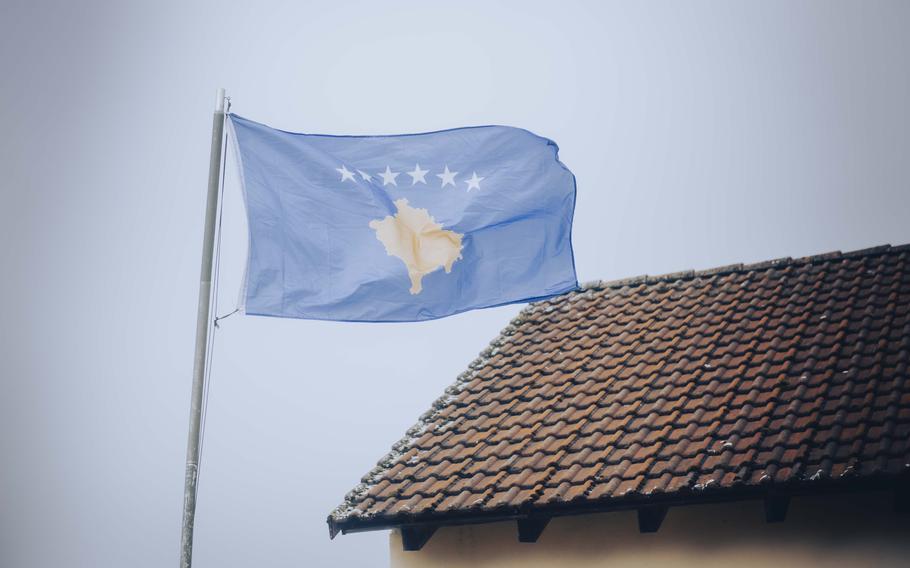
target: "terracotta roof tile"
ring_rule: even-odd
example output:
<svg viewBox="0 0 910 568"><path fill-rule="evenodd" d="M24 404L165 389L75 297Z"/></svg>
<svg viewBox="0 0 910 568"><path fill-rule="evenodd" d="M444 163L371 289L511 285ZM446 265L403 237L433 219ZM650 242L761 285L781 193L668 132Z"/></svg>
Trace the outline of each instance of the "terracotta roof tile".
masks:
<svg viewBox="0 0 910 568"><path fill-rule="evenodd" d="M540 511L569 504L601 504L626 499L677 495L693 501L739 487L859 480L875 475L904 475L910 456L910 247L902 246L761 263L587 285L581 290L528 306L472 364L328 519L332 530L376 528L435 519L442 515Z"/></svg>

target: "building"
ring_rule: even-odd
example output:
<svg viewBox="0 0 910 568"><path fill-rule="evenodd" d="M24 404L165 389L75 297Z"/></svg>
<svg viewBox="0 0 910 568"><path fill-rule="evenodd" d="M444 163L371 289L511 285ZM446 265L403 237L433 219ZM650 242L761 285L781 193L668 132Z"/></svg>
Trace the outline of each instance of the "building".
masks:
<svg viewBox="0 0 910 568"><path fill-rule="evenodd" d="M588 284L578 291L527 306L327 518L331 534L391 528L392 567L570 566L907 566L910 559L910 357L910 245L671 274Z"/></svg>

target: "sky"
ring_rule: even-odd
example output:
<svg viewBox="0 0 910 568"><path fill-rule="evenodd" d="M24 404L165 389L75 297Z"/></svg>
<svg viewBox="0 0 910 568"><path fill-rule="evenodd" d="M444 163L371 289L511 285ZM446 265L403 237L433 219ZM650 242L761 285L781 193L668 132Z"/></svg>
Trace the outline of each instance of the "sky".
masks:
<svg viewBox="0 0 910 568"><path fill-rule="evenodd" d="M5 299L0 324L0 565L14 567L159 567L177 564L210 128L216 88L226 87L236 113L286 130L340 134L406 133L491 123L523 127L559 142L561 159L578 177L574 243L579 280L610 279L910 242L910 2L304 2L61 2L5 0L0 6L0 267L0 291ZM195 567L387 567L388 535L384 531L328 538L325 516L521 308L508 306L414 324L354 324L230 316L216 333L198 498ZM233 310L243 268L246 228L234 164L227 162L219 315Z"/></svg>

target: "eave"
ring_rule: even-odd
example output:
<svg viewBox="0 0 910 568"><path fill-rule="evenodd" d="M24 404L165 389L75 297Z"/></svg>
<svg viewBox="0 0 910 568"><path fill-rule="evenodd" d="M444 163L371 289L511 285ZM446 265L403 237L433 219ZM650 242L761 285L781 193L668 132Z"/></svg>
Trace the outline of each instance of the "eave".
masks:
<svg viewBox="0 0 910 568"><path fill-rule="evenodd" d="M656 495L637 494L598 500L584 500L523 507L509 507L414 514L380 515L371 518L351 517L341 520L327 519L330 537L343 534L390 529L432 531L440 527L514 521L519 522L519 534L537 526L541 532L550 518L631 510L638 510L640 529L644 532L656 532L667 509L697 505L761 500L765 502L766 522L778 522L784 520L789 498L819 495L865 492L894 492L895 510L910 511L910 468L906 474L897 476L878 475L833 479L805 480L780 484L744 485L729 487L711 487L701 490L688 490ZM532 539L524 542L533 542L540 533Z"/></svg>

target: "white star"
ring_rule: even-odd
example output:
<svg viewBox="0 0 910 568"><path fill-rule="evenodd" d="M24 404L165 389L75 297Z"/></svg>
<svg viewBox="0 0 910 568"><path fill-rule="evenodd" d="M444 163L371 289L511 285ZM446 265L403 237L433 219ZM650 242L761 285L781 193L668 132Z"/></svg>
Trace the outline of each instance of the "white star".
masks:
<svg viewBox="0 0 910 568"><path fill-rule="evenodd" d="M454 179L458 172L451 172L446 164L444 172L440 174L436 174L442 181L441 187L445 187L448 183L456 187Z"/></svg>
<svg viewBox="0 0 910 568"><path fill-rule="evenodd" d="M419 182L426 184L425 176L430 170L421 170L418 163L417 165L416 163L415 168L412 172L405 172L412 177L412 186Z"/></svg>
<svg viewBox="0 0 910 568"><path fill-rule="evenodd" d="M368 181L368 182L372 180L372 176L369 174L361 170L357 170L357 171L362 178L363 180Z"/></svg>
<svg viewBox="0 0 910 568"><path fill-rule="evenodd" d="M342 176L340 181L343 182L349 179L355 182L354 173L350 171L342 164L342 168L335 168Z"/></svg>
<svg viewBox="0 0 910 568"><path fill-rule="evenodd" d="M467 191L469 191L472 189L480 189L480 182L486 178L477 176L476 172L473 172L472 178L464 182L468 184Z"/></svg>
<svg viewBox="0 0 910 568"><path fill-rule="evenodd" d="M376 174L383 178L383 186L390 184L397 186L397 183L395 179L399 173L391 171L388 164L385 172Z"/></svg>

